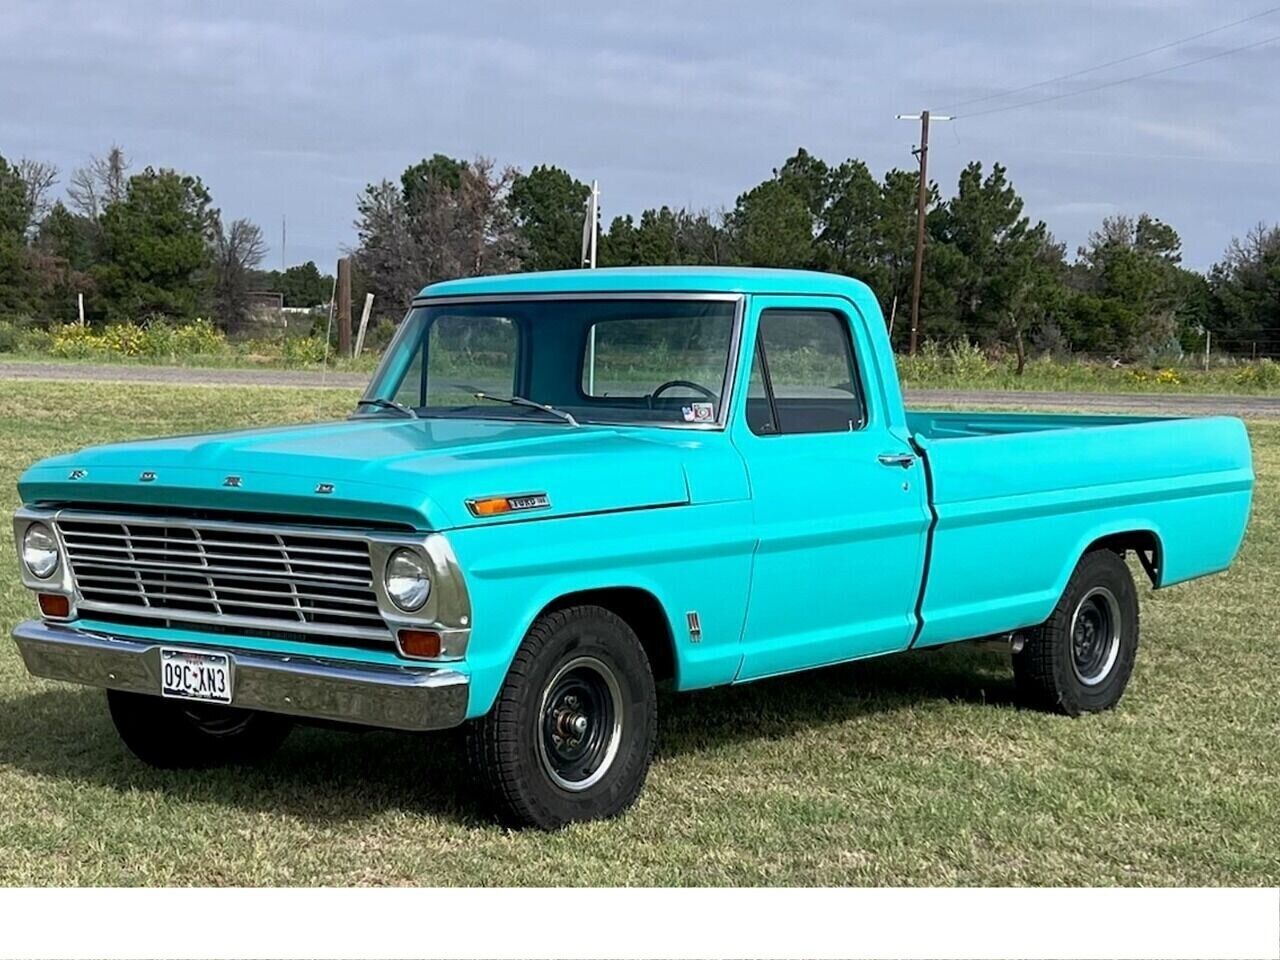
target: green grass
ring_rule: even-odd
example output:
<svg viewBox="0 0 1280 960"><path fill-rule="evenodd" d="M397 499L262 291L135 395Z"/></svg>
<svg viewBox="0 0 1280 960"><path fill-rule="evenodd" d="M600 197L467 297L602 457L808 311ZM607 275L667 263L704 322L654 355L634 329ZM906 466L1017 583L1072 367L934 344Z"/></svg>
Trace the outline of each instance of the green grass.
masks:
<svg viewBox="0 0 1280 960"><path fill-rule="evenodd" d="M1014 708L1007 656L971 647L900 656L731 689L662 698L657 760L640 803L623 818L549 834L507 831L483 819L465 785L456 736L298 730L267 767L187 774L151 771L124 753L107 718L101 692L28 678L12 643L0 640L0 884L1066 884L1280 884L1280 708L1275 627L1280 615L1280 423L1251 425L1260 480L1253 520L1242 557L1228 574L1154 594L1143 587L1143 640L1134 681L1119 710L1075 721ZM130 437L342 415L355 391L0 382L0 489L12 509L18 472L37 457L85 444ZM31 614L32 602L18 583L12 543L0 538L0 610L5 628Z"/></svg>
<svg viewBox="0 0 1280 960"><path fill-rule="evenodd" d="M199 353L170 356L161 361L148 357L134 357L105 352L76 357L55 356L47 352L19 351L0 353L0 368L6 363L43 363L78 366L115 365L127 367L159 366L198 369L253 369L322 371L326 365L318 361L312 362L291 361L282 356L278 350L257 352L247 347L220 353ZM371 374L380 357L367 349L359 358L342 358L330 354L327 366L330 370Z"/></svg>

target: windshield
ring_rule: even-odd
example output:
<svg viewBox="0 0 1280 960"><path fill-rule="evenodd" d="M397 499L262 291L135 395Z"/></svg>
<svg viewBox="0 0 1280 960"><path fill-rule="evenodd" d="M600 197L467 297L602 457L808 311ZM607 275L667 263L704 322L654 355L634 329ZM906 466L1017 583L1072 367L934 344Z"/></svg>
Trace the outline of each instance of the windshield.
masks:
<svg viewBox="0 0 1280 960"><path fill-rule="evenodd" d="M422 306L411 310L375 374L365 398L395 402L422 417L476 417L489 419L670 425L704 425L721 423L736 321L737 298L661 299L582 299L533 299ZM359 413L369 416L397 415L386 406L364 405Z"/></svg>

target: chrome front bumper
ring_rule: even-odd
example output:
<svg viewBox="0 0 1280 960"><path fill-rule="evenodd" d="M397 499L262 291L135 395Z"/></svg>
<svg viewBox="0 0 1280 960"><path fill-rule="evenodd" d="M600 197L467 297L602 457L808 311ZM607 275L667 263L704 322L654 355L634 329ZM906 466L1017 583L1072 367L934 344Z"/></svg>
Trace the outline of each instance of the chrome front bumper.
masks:
<svg viewBox="0 0 1280 960"><path fill-rule="evenodd" d="M456 726L464 720L468 706L469 678L457 670L438 667L382 665L264 653L214 647L202 648L183 643L163 644L37 621L24 621L12 633L29 672L39 677L158 696L160 689L160 646L228 653L232 671L233 706L308 718L406 730L431 730Z"/></svg>

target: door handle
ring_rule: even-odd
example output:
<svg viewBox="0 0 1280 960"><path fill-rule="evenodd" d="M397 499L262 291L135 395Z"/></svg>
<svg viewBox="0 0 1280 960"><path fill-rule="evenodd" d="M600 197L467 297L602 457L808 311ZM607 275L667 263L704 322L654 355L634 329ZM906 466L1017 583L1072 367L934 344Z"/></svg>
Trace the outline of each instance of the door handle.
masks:
<svg viewBox="0 0 1280 960"><path fill-rule="evenodd" d="M895 466L905 468L910 468L914 463L917 457L912 453L885 453L879 455L877 459L881 465L888 466Z"/></svg>

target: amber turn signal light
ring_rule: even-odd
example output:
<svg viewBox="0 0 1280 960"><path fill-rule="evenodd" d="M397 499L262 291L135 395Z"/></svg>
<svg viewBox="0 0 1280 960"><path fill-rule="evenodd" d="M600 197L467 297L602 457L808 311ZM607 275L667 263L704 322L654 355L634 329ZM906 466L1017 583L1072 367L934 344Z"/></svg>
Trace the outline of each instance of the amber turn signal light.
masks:
<svg viewBox="0 0 1280 960"><path fill-rule="evenodd" d="M398 634L399 638L400 649L405 656L428 659L439 658L442 648L442 639L439 633L432 631L413 629L401 629Z"/></svg>
<svg viewBox="0 0 1280 960"><path fill-rule="evenodd" d="M63 595L40 593L38 597L38 603L43 616L54 618L65 618L69 616L70 608L69 598Z"/></svg>
<svg viewBox="0 0 1280 960"><path fill-rule="evenodd" d="M480 517L494 516L510 512L512 508L507 496L491 497L473 500L468 505L475 516Z"/></svg>

